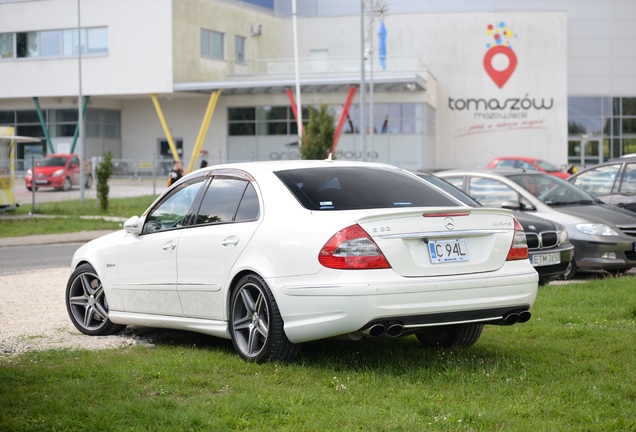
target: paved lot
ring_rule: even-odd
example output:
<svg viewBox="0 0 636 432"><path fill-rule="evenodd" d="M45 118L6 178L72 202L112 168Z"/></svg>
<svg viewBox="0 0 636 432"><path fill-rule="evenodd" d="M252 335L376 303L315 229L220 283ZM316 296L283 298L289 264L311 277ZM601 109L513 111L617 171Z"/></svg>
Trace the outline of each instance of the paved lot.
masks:
<svg viewBox="0 0 636 432"><path fill-rule="evenodd" d="M157 177L154 183L152 179L109 179L109 185L110 189L109 196L114 198L125 197L143 196L162 193L167 187L167 178L161 178ZM33 194L35 198L36 209L38 203L80 199L80 192L79 188L75 188L69 191L61 191L49 188L36 190L35 194L25 188L24 180L16 179L16 184L14 190L16 202L22 206L31 206L33 202ZM93 186L89 189L85 189L84 194L84 200L92 199L96 201L96 182L93 182Z"/></svg>

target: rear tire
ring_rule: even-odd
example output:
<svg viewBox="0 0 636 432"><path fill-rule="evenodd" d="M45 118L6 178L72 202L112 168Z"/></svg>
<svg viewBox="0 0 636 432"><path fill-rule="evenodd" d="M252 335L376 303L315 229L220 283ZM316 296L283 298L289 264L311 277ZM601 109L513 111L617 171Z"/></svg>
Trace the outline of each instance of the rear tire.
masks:
<svg viewBox="0 0 636 432"><path fill-rule="evenodd" d="M464 324L430 327L416 333L416 337L425 348L455 347L462 348L467 348L475 344L481 335L483 328L483 324L472 323Z"/></svg>
<svg viewBox="0 0 636 432"><path fill-rule="evenodd" d="M88 335L108 335L118 333L127 326L113 324L108 317L108 303L105 295L103 286L93 267L88 264L83 264L76 269L71 275L67 284L65 299L68 314L72 322L79 331Z"/></svg>
<svg viewBox="0 0 636 432"><path fill-rule="evenodd" d="M284 324L275 300L265 281L254 273L241 278L232 294L230 302L230 332L235 350L244 360L260 363L282 360L292 360L298 353L300 346L290 342L284 332Z"/></svg>

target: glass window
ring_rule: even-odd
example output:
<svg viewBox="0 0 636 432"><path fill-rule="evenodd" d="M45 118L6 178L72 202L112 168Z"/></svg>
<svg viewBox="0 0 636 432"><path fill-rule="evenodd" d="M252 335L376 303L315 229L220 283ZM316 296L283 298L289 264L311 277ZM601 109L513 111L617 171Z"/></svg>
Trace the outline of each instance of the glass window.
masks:
<svg viewBox="0 0 636 432"><path fill-rule="evenodd" d="M44 137L44 131L40 125L17 125L16 130L16 135L34 137Z"/></svg>
<svg viewBox="0 0 636 432"><path fill-rule="evenodd" d="M63 42L63 56L78 56L78 45L79 47L78 34L77 29L65 29L62 34ZM84 55L87 53L86 50L87 34L86 29L81 29L81 47L82 49L81 54Z"/></svg>
<svg viewBox="0 0 636 432"><path fill-rule="evenodd" d="M16 112L17 116L17 123L39 123L40 121L36 110L23 110ZM43 111L42 113L45 121L46 119L46 111Z"/></svg>
<svg viewBox="0 0 636 432"><path fill-rule="evenodd" d="M220 59L224 59L224 34L214 31L202 29L201 32L201 55L204 56Z"/></svg>
<svg viewBox="0 0 636 432"><path fill-rule="evenodd" d="M518 194L511 188L498 180L474 177L470 179L469 186L469 195L484 206L491 207L501 207L502 202L506 200L511 200L518 201Z"/></svg>
<svg viewBox="0 0 636 432"><path fill-rule="evenodd" d="M287 106L279 107L266 106L262 107L256 107L256 116L257 120L284 120L288 119Z"/></svg>
<svg viewBox="0 0 636 432"><path fill-rule="evenodd" d="M95 138L99 138L100 136L100 132L101 132L99 123L86 123L86 136L88 137Z"/></svg>
<svg viewBox="0 0 636 432"><path fill-rule="evenodd" d="M121 112L118 110L104 110L104 120L107 124L108 123L120 124Z"/></svg>
<svg viewBox="0 0 636 432"><path fill-rule="evenodd" d="M253 185L249 182L247 187L239 205L239 208L235 217L235 221L244 221L257 220L260 215L260 207L257 195Z"/></svg>
<svg viewBox="0 0 636 432"><path fill-rule="evenodd" d="M16 33L16 40L17 58L24 58L37 57L39 53L38 34L37 32L30 32L26 33Z"/></svg>
<svg viewBox="0 0 636 432"><path fill-rule="evenodd" d="M104 126L104 137L107 138L116 139L120 138L120 125L106 124Z"/></svg>
<svg viewBox="0 0 636 432"><path fill-rule="evenodd" d="M631 135L636 134L636 118L623 118L622 121L622 130L623 134L627 135L627 134Z"/></svg>
<svg viewBox="0 0 636 432"><path fill-rule="evenodd" d="M339 210L352 209L445 206L456 206L460 205L457 201L447 194L411 175L390 169L350 167L342 168L329 167L325 168L280 171L275 173L304 207L310 210Z"/></svg>
<svg viewBox="0 0 636 432"><path fill-rule="evenodd" d="M251 135L255 135L255 128L256 124L253 122L245 122L241 123L229 123L229 135L234 136Z"/></svg>
<svg viewBox="0 0 636 432"><path fill-rule="evenodd" d="M100 27L98 28L91 28L87 29L87 38L88 54L108 54L108 31L107 27Z"/></svg>
<svg viewBox="0 0 636 432"><path fill-rule="evenodd" d="M627 116L636 116L636 98L622 98L622 115Z"/></svg>
<svg viewBox="0 0 636 432"><path fill-rule="evenodd" d="M328 50L310 50L311 72L329 72L329 55Z"/></svg>
<svg viewBox="0 0 636 432"><path fill-rule="evenodd" d="M0 125L13 125L15 122L15 111L0 111Z"/></svg>
<svg viewBox="0 0 636 432"><path fill-rule="evenodd" d="M170 229L179 228L187 224L188 217L191 213L191 208L199 190L203 184L203 179L197 179L190 182L179 185L154 208L147 216L142 230L142 234L146 234Z"/></svg>
<svg viewBox="0 0 636 432"><path fill-rule="evenodd" d="M602 98L598 97L568 97L568 116L571 117L596 116L601 116L602 112Z"/></svg>
<svg viewBox="0 0 636 432"><path fill-rule="evenodd" d="M51 56L61 56L61 50L62 32L58 30L59 31L44 31L40 33L40 54L42 57Z"/></svg>
<svg viewBox="0 0 636 432"><path fill-rule="evenodd" d="M610 194L617 177L621 164L613 164L598 167L580 174L574 179L573 183L577 186L585 190L595 196L605 195Z"/></svg>
<svg viewBox="0 0 636 432"><path fill-rule="evenodd" d="M78 116L78 109L67 109L65 110L49 110L49 122L55 123L56 122L77 122Z"/></svg>
<svg viewBox="0 0 636 432"><path fill-rule="evenodd" d="M463 177L448 177L443 179L455 187L461 190L463 190Z"/></svg>
<svg viewBox="0 0 636 432"><path fill-rule="evenodd" d="M228 117L229 121L238 121L255 120L255 114L256 110L253 106L248 108L228 108Z"/></svg>
<svg viewBox="0 0 636 432"><path fill-rule="evenodd" d="M568 121L568 134L573 135L577 135L586 134L590 136L597 136L601 134L602 126L601 120L600 116L597 118L593 117L583 118L574 118L570 117Z"/></svg>
<svg viewBox="0 0 636 432"><path fill-rule="evenodd" d="M620 189L620 193L625 194L636 194L636 163L630 163L626 164L621 184Z"/></svg>
<svg viewBox="0 0 636 432"><path fill-rule="evenodd" d="M85 115L85 119L87 122L91 122L98 123L101 121L101 110L93 109L87 109Z"/></svg>
<svg viewBox="0 0 636 432"><path fill-rule="evenodd" d="M262 122L261 123L257 123L257 127L258 135L287 135L288 126L287 128L288 122Z"/></svg>
<svg viewBox="0 0 636 432"><path fill-rule="evenodd" d="M73 137L75 133L76 127L76 123L72 124L55 124L49 126L49 131L52 137Z"/></svg>
<svg viewBox="0 0 636 432"><path fill-rule="evenodd" d="M628 139L623 139L623 150L622 154L625 154L636 153L636 138L626 138Z"/></svg>
<svg viewBox="0 0 636 432"><path fill-rule="evenodd" d="M221 178L215 177L211 183L206 193L196 218L195 224L204 224L229 222L233 221L238 209L240 201L249 183L244 180L228 178Z"/></svg>
<svg viewBox="0 0 636 432"><path fill-rule="evenodd" d="M237 36L235 36L235 61L238 62L245 62L245 37Z"/></svg>
<svg viewBox="0 0 636 432"><path fill-rule="evenodd" d="M0 34L0 59L14 58L13 43L13 34Z"/></svg>

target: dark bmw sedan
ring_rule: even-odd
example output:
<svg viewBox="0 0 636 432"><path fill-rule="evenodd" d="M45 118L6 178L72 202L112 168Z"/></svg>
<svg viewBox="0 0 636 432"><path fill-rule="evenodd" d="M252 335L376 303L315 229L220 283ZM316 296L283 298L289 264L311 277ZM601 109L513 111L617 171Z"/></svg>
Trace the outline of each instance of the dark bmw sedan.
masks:
<svg viewBox="0 0 636 432"><path fill-rule="evenodd" d="M523 227L527 242L530 261L539 275L539 282L542 286L554 279L561 277L567 277L572 271L574 256L574 246L570 243L567 231L563 225L532 215L518 211L513 211L513 215ZM469 206L481 207L481 204L445 180L429 173L417 173L418 176L438 187Z"/></svg>

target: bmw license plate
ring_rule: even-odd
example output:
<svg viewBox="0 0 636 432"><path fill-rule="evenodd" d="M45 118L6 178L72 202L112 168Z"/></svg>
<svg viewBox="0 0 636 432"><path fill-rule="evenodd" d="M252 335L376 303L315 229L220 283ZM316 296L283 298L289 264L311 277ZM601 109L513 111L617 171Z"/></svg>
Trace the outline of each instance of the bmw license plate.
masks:
<svg viewBox="0 0 636 432"><path fill-rule="evenodd" d="M430 258L432 263L440 263L464 261L469 261L469 257L467 249L466 240L464 239L458 239L456 240L447 240L429 241L428 246Z"/></svg>
<svg viewBox="0 0 636 432"><path fill-rule="evenodd" d="M560 252L555 253L539 254L531 254L531 262L533 266L542 266L560 264Z"/></svg>

